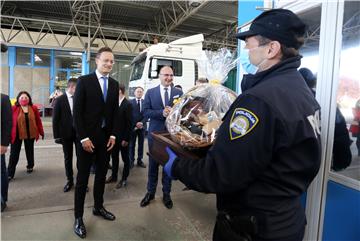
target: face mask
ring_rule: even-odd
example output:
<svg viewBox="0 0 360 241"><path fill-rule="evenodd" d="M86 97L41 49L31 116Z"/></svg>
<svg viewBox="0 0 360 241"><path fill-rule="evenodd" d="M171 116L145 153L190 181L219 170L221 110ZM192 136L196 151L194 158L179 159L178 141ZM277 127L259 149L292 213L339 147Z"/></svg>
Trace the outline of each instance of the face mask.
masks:
<svg viewBox="0 0 360 241"><path fill-rule="evenodd" d="M25 106L28 105L29 101L28 99L22 99L19 101L21 106Z"/></svg>
<svg viewBox="0 0 360 241"><path fill-rule="evenodd" d="M253 75L257 73L258 69L258 67L252 64L251 63L249 57L249 51L250 50L242 48L240 52L240 63L241 63L244 70L249 74L253 74Z"/></svg>

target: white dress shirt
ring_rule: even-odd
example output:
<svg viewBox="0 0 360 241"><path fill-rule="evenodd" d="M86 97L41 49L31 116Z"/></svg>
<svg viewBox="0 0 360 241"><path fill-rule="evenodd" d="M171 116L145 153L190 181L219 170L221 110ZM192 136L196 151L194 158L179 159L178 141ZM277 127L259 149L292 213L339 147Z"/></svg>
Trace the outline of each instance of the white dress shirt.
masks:
<svg viewBox="0 0 360 241"><path fill-rule="evenodd" d="M106 80L106 85L108 90L108 82L109 74L105 76L103 76L97 69L95 72L99 83L103 94L103 79L100 77L107 77Z"/></svg>

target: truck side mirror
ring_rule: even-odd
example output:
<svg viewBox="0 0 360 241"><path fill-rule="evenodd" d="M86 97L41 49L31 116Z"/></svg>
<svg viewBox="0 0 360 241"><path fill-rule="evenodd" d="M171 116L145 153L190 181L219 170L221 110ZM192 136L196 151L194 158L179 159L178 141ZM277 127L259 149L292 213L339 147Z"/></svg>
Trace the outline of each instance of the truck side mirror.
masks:
<svg viewBox="0 0 360 241"><path fill-rule="evenodd" d="M151 71L150 76L152 78L156 78L158 75L157 71L155 70L156 71Z"/></svg>
<svg viewBox="0 0 360 241"><path fill-rule="evenodd" d="M153 58L151 61L151 71L157 71L157 66L158 68L157 63L157 59Z"/></svg>

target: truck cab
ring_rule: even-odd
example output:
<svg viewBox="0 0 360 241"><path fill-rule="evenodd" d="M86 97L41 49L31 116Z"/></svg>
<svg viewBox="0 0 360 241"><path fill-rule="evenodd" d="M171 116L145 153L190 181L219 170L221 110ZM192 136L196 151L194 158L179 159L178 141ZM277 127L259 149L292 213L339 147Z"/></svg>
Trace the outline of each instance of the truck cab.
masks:
<svg viewBox="0 0 360 241"><path fill-rule="evenodd" d="M185 92L195 85L195 81L199 76L199 70L196 61L201 57L202 51L202 43L204 40L202 33L184 38L171 42L168 44L164 43L160 43L150 46L135 57L131 64L132 66L132 70L129 83L129 97L134 98L134 90L139 86L144 88L144 92L160 84L159 75L159 71L162 66L167 65L171 66L174 71L174 85L181 85L184 92Z"/></svg>

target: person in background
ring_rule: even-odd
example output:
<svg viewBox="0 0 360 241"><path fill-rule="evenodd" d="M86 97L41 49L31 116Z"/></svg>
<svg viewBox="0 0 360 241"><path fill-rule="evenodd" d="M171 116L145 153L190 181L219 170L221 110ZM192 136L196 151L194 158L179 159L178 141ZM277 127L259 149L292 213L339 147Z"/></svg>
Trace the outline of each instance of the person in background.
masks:
<svg viewBox="0 0 360 241"><path fill-rule="evenodd" d="M119 152L121 152L122 162L123 160L124 165L122 174L122 178L116 186L117 190L118 189L127 185L127 179L129 175L130 165L129 152L128 143L129 145L131 126L131 114L132 116L131 106L130 102L126 99L125 92L125 87L122 83L119 86L119 105L117 113L118 125L119 125L118 129L118 133L116 136L116 142L114 147L111 153L112 165L112 173L110 177L106 181L106 183L111 183L117 181L119 165Z"/></svg>
<svg viewBox="0 0 360 241"><path fill-rule="evenodd" d="M202 77L200 78L195 81L195 85L197 85L209 83L209 80L206 78Z"/></svg>
<svg viewBox="0 0 360 241"><path fill-rule="evenodd" d="M49 97L49 102L52 107L56 106L55 105L55 101L59 96L63 95L63 92L61 91L59 86L56 86L55 91L52 93L51 94Z"/></svg>
<svg viewBox="0 0 360 241"><path fill-rule="evenodd" d="M116 218L111 212L107 211L103 205L104 201L103 197L107 170L108 156L115 144L116 136L118 132L116 125L117 121L118 99L119 89L118 82L109 76L114 64L114 56L110 47L104 47L99 49L96 55L96 69L93 73L79 77L74 97L73 114L75 128L78 140L82 143L78 151L78 170L75 189L75 200L74 217L75 215L74 230L75 234L82 238L86 238L86 229L83 220L84 204L91 165L95 159L95 174L93 196L94 194L94 206L92 211L93 215L102 217L106 220L112 221Z"/></svg>
<svg viewBox="0 0 360 241"><path fill-rule="evenodd" d="M356 143L357 151L357 155L360 156L360 98L356 103L354 108L353 109L353 114L354 118L350 126L350 132L351 132L353 137L356 137Z"/></svg>
<svg viewBox="0 0 360 241"><path fill-rule="evenodd" d="M147 168L143 161L143 156L144 144L146 125L147 120L146 119L143 112L144 100L142 99L144 91L143 87L137 87L134 92L135 98L130 101L132 108L132 116L131 135L129 148L130 164L130 168L134 167L135 155L135 150L136 140L138 140L137 159L137 167Z"/></svg>
<svg viewBox="0 0 360 241"><path fill-rule="evenodd" d="M29 93L25 91L21 91L17 96L15 104L12 109L12 118L11 141L11 147L9 163L8 170L8 176L9 180L13 179L15 174L16 166L18 162L22 144L23 140L25 144L25 150L27 161L27 173L33 172L34 162L34 142L38 140L40 135L44 140L44 132L39 112L37 107L33 105L31 97Z"/></svg>
<svg viewBox="0 0 360 241"><path fill-rule="evenodd" d="M213 234L213 241L229 240L234 241L303 241L306 223L306 217L301 202L301 197L317 174L321 165L320 106L297 70L301 63L300 47L303 45L306 26L299 17L289 10L283 9L274 9L264 12L254 19L248 31L238 33L237 37L246 42L243 51L248 56L240 63L246 67L252 65L243 78L241 87L242 91L223 118L223 122L218 130L216 140L204 158L194 161L180 158L167 146L169 159L164 168L165 172L173 179L178 179L191 189L206 193L216 193L218 212ZM257 70L250 74L251 69Z"/></svg>
<svg viewBox="0 0 360 241"><path fill-rule="evenodd" d="M352 156L350 148L352 142L350 138L345 119L338 107L336 107L336 113L334 133L333 153L332 160L332 164L331 168L335 171L339 171L344 169L350 165L352 160ZM316 95L316 91L315 91L317 79L310 69L306 68L300 68L299 71L308 86L312 92L314 96Z"/></svg>
<svg viewBox="0 0 360 241"><path fill-rule="evenodd" d="M182 86L180 85L175 85L174 88L176 88L180 90L181 92L182 90Z"/></svg>
<svg viewBox="0 0 360 241"><path fill-rule="evenodd" d="M7 205L6 203L8 198L8 176L6 166L5 157L5 153L6 153L11 140L12 117L11 102L10 104L9 96L1 93L1 212L4 211Z"/></svg>
<svg viewBox="0 0 360 241"><path fill-rule="evenodd" d="M173 69L169 66L164 66L159 70L160 85L147 91L144 102L144 116L150 119L149 128L149 133L156 131L165 131L166 129L165 123L166 117L170 114L174 99L179 98L183 94L180 90L171 87L173 80ZM158 174L159 164L153 158L149 157L148 181L147 186L147 192L140 204L141 208L150 204L150 201L154 199L158 180ZM171 180L164 171L162 175L163 193L163 203L166 208L170 209L174 206L170 195L171 189ZM149 151L153 143L153 139L151 135L148 135L148 139Z"/></svg>
<svg viewBox="0 0 360 241"><path fill-rule="evenodd" d="M65 167L65 171L67 179L67 183L65 185L63 189L64 192L69 192L74 185L73 174L73 146L75 143L75 152L78 157L77 152L79 145L76 140L76 136L73 119L73 97L76 89L77 79L75 78L70 78L67 84L67 88L64 95L59 96L56 101L53 112L52 122L53 126L53 135L56 143L61 144L63 149Z"/></svg>

